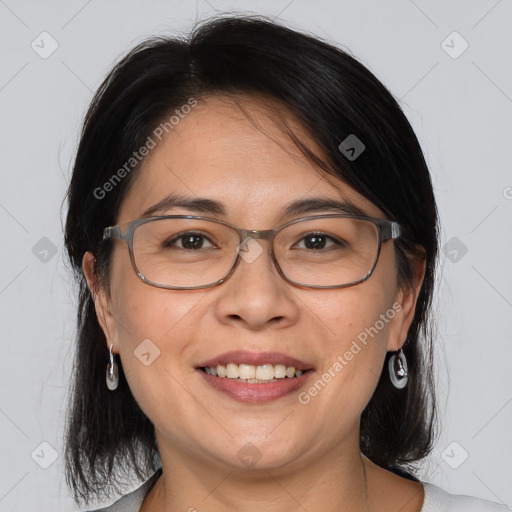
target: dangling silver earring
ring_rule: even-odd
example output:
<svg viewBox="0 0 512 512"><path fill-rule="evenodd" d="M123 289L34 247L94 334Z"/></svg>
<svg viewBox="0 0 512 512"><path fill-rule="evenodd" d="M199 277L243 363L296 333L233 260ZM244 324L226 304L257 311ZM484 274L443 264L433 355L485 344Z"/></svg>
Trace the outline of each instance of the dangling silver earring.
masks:
<svg viewBox="0 0 512 512"><path fill-rule="evenodd" d="M401 348L395 353L391 356L389 360L388 367L391 382L396 389L402 389L406 387L408 380L408 367L406 358Z"/></svg>
<svg viewBox="0 0 512 512"><path fill-rule="evenodd" d="M113 391L117 389L119 382L119 377L118 366L114 358L112 351L113 345L111 345L110 348L109 359L109 363L107 364L106 375L106 383L109 390Z"/></svg>

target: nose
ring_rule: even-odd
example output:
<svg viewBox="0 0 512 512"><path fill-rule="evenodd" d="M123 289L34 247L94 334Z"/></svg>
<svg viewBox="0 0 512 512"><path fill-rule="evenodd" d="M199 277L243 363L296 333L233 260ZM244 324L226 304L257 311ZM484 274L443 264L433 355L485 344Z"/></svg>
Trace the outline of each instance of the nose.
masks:
<svg viewBox="0 0 512 512"><path fill-rule="evenodd" d="M241 326L253 330L258 330L269 327L282 328L292 325L298 320L299 310L294 292L291 287L281 276L272 259L270 252L270 243L266 240L256 240L252 238L246 239L239 249L240 253L240 261L229 278L218 287L219 295L216 304L216 315L221 323L236 326Z"/></svg>

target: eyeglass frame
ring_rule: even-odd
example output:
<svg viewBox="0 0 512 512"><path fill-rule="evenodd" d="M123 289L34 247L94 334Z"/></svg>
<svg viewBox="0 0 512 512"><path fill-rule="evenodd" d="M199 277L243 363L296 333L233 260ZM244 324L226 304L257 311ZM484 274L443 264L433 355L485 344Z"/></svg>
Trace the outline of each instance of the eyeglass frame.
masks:
<svg viewBox="0 0 512 512"><path fill-rule="evenodd" d="M335 289L344 288L356 285L368 280L373 273L379 259L383 241L399 238L402 234L402 228L400 224L394 221L366 216L346 214L323 214L295 219L273 229L265 230L251 230L240 228L221 220L202 216L184 215L163 215L146 217L104 228L102 240L122 239L128 246L132 265L139 278L148 285L163 289L182 290L191 290L211 288L223 283L233 274L241 259L240 251L236 250L237 254L233 264L227 274L219 280L210 284L191 287L183 287L159 284L147 279L137 267L133 247L133 240L135 229L142 224L158 220L172 218L205 220L222 224L236 231L241 239L238 248L247 238L256 239L263 239L270 242L270 254L276 268L285 281L300 288L319 289ZM274 252L274 239L278 232L289 226L302 221L333 217L338 218L350 218L369 221L376 225L378 234L378 243L377 252L373 266L364 277L354 282L340 285L308 285L294 281L287 277L281 268ZM127 226L124 234L120 232L123 226Z"/></svg>

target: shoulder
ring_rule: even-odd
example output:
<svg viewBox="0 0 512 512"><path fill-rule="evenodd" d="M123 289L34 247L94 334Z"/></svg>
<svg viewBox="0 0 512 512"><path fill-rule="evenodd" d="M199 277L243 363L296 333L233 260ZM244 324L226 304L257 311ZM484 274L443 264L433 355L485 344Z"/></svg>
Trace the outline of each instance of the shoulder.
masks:
<svg viewBox="0 0 512 512"><path fill-rule="evenodd" d="M85 511L88 512L139 512L142 506L144 499L151 489L153 485L162 473L161 468L139 487L133 491L123 496L109 506L97 509Z"/></svg>
<svg viewBox="0 0 512 512"><path fill-rule="evenodd" d="M489 501L464 495L459 495L451 494L432 484L424 482L421 482L424 488L425 494L424 503L420 512L508 512L509 508L506 505L494 503Z"/></svg>

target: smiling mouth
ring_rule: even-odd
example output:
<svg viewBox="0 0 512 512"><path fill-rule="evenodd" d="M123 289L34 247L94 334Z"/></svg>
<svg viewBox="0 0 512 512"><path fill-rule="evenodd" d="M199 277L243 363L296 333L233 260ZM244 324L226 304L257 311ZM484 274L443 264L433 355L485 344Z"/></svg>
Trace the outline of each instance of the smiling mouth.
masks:
<svg viewBox="0 0 512 512"><path fill-rule="evenodd" d="M304 370L297 369L293 366L288 366L284 364L271 364L253 365L241 363L229 363L225 365L221 364L214 366L209 366L199 367L200 370L209 375L223 379L230 379L235 381L256 384L276 382L284 380L295 379L310 371L310 369Z"/></svg>

